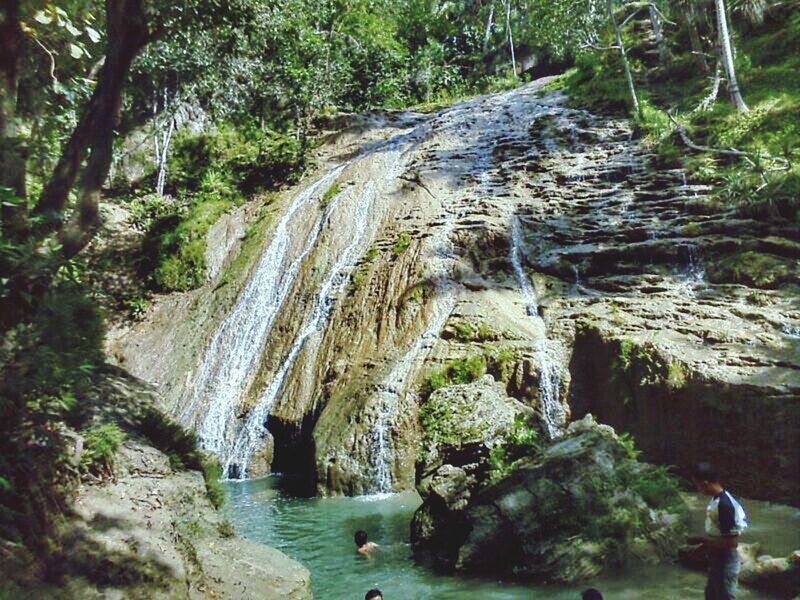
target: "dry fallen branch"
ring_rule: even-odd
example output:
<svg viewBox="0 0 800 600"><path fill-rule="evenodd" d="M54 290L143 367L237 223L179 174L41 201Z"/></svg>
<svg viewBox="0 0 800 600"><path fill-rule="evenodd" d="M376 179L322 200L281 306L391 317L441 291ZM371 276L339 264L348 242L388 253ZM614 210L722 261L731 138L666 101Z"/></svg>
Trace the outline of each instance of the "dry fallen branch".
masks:
<svg viewBox="0 0 800 600"><path fill-rule="evenodd" d="M790 170L791 166L790 162L786 158L772 156L766 153L754 153L742 151L734 148L722 149L698 144L691 140L685 127L677 121L669 111L666 112L669 119L674 125L684 144L692 150L743 159L753 170L757 171L762 180L762 184L756 191L763 189L768 183L766 177L768 173L784 171ZM771 161L772 165L765 168L760 165L764 160Z"/></svg>

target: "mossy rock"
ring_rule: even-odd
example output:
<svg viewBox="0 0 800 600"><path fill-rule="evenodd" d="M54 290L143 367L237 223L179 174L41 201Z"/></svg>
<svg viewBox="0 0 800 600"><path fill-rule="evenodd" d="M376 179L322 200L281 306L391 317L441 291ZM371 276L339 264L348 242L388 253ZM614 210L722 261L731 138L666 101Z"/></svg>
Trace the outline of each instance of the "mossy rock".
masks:
<svg viewBox="0 0 800 600"><path fill-rule="evenodd" d="M754 251L747 251L715 261L710 261L706 264L706 268L709 280L713 283L735 283L763 289L774 289L790 283L797 283L800 278L796 261L786 258Z"/></svg>

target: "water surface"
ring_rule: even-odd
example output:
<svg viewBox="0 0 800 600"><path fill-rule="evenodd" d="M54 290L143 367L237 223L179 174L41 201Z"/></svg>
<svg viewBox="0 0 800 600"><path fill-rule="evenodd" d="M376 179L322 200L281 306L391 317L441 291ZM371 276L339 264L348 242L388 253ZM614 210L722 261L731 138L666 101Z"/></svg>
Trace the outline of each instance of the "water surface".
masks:
<svg viewBox="0 0 800 600"><path fill-rule="evenodd" d="M311 571L314 596L319 600L361 600L368 589L376 587L384 592L386 600L486 600L576 600L588 584L572 587L517 584L511 582L481 580L437 574L413 562L409 538L409 522L421 499L414 493L353 498L295 498L280 491L278 477L227 483L228 499L227 512L239 534L279 549L305 565ZM636 565L589 583L604 592L607 598L621 600L645 598L656 600L681 600L703 597L704 575L671 565L646 566ZM752 501L744 502L753 523L744 541L761 543L765 551L778 556L800 547L800 512L793 508ZM382 547L373 559L356 554L352 538L357 529L363 529ZM691 498L694 524L701 527L704 502L701 498ZM743 588L740 598L761 599L769 597Z"/></svg>

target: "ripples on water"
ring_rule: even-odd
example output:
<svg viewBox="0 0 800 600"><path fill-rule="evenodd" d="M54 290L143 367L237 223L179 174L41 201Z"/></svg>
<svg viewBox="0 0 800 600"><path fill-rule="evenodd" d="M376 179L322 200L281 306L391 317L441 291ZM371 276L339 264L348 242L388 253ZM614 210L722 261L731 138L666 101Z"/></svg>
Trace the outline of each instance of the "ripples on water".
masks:
<svg viewBox="0 0 800 600"><path fill-rule="evenodd" d="M415 493L352 498L298 498L285 495L279 489L279 477L264 479L229 483L227 512L239 534L279 549L305 565L311 572L315 598L322 600L361 600L368 589L376 587L383 591L387 600L486 600L576 600L587 585L572 587L534 586L439 575L413 562L409 540L409 522L420 501ZM626 600L645 598L656 600L680 600L703 597L704 575L669 565L631 567L603 580L590 582L605 593L607 598ZM762 542L765 551L779 557L800 546L800 513L793 508L752 501L744 501L753 522L744 542ZM374 558L366 558L356 553L352 534L362 528L382 547ZM704 502L701 498L692 498L694 526L701 527ZM750 599L767 598L745 588L739 597Z"/></svg>

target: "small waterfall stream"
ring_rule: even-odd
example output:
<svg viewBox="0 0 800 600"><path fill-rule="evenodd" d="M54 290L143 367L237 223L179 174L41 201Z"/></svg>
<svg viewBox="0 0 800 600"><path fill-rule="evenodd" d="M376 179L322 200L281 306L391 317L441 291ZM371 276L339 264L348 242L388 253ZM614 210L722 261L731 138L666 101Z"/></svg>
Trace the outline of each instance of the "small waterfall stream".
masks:
<svg viewBox="0 0 800 600"><path fill-rule="evenodd" d="M381 385L379 412L379 417L372 430L371 453L372 488L374 492L382 494L391 493L393 489L392 465L394 453L391 431L404 393L415 394L407 389L414 366L422 363L438 341L440 334L456 304L456 285L451 279L452 264L454 260L453 245L450 238L453 228L453 215L448 213L446 223L432 239L432 252L435 260L432 268L435 281L435 291L432 313L425 330L393 368Z"/></svg>
<svg viewBox="0 0 800 600"><path fill-rule="evenodd" d="M561 368L555 357L555 349L553 343L547 336L546 325L539 313L539 306L537 294L522 265L522 248L524 243L520 219L516 215L512 217L511 227L512 239L510 257L516 279L525 300L527 314L534 319L540 334L539 339L535 342L534 352L540 371L538 388L543 421L548 434L551 439L558 437L566 424L566 416L561 399Z"/></svg>
<svg viewBox="0 0 800 600"><path fill-rule="evenodd" d="M231 478L246 478L248 464L253 454L260 444L263 438L267 418L277 396L284 384L287 376L311 336L319 332L328 320L335 298L347 281L358 257L359 248L365 237L368 230L370 211L375 200L376 190L376 182L370 182L356 205L352 215L353 222L352 239L326 277L315 296L312 310L304 326L295 339L289 352L282 362L280 368L249 414L244 425L239 431L230 452L226 453L223 460L224 472ZM325 212L329 215L338 203L340 195L331 204Z"/></svg>
<svg viewBox="0 0 800 600"><path fill-rule="evenodd" d="M220 457L226 476L237 479L246 477L252 456L264 440L267 418L298 358L312 340L318 344L337 297L347 282L373 231L374 208L383 184L392 182L401 174L403 158L418 134L424 133L424 128L413 128L380 144L337 166L297 195L275 229L273 237L231 311L217 331L203 359L194 391L181 416L184 423L193 419L200 410L205 409L205 414L197 429L201 446ZM313 297L310 311L278 369L241 424L237 415L253 384L268 337L285 302L295 285L304 262L314 250L334 215L347 226L346 247L336 252L334 263L326 272ZM380 156L380 179L367 182L360 192L348 190L337 194L323 210L308 206L312 200L321 198L348 166L370 155Z"/></svg>
<svg viewBox="0 0 800 600"><path fill-rule="evenodd" d="M235 410L238 402L248 391L256 374L258 361L276 316L290 291L299 272L302 262L313 246L321 231L324 214L320 214L315 228L299 254L292 260L291 254L294 243L294 230L289 226L309 202L327 190L346 167L347 163L336 167L297 195L275 229L272 240L264 252L255 270L248 280L235 305L216 332L201 364L191 398L180 415L181 421L185 423L193 418L200 402L207 401L207 412L198 429L200 443L204 449L220 455L225 451L229 430L235 423Z"/></svg>

